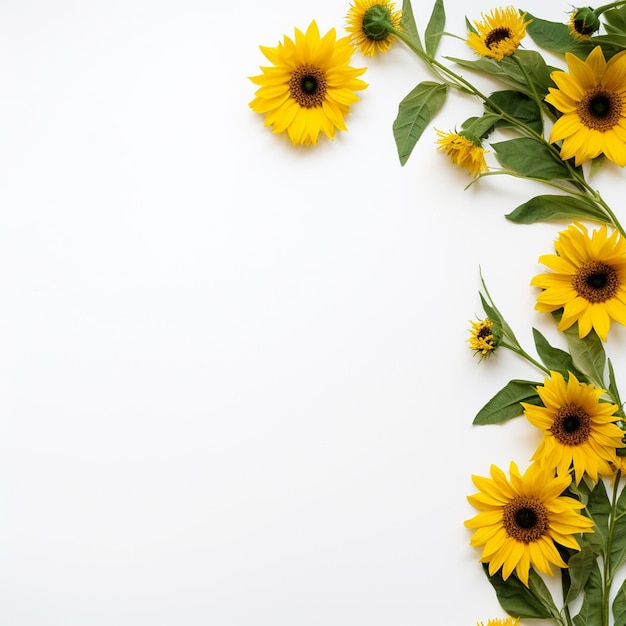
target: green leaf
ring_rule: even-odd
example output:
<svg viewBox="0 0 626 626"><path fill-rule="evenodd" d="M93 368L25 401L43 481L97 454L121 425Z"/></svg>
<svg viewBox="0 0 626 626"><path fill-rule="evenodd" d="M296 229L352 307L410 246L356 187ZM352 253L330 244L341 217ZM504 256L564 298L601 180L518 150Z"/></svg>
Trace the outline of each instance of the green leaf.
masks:
<svg viewBox="0 0 626 626"><path fill-rule="evenodd" d="M597 387L601 388L605 388L604 379L604 375L606 364L606 356L602 342L593 329L585 338L579 338L578 333L578 324L576 323L563 332L575 367L581 373L593 384Z"/></svg>
<svg viewBox="0 0 626 626"><path fill-rule="evenodd" d="M562 161L553 155L548 146L544 143L531 138L524 137L491 144L498 160L503 167L510 169L526 177L544 180L552 180L558 178L565 179L569 178L569 173Z"/></svg>
<svg viewBox="0 0 626 626"><path fill-rule="evenodd" d="M501 62L490 59L469 60L453 57L445 57L461 66L479 73L491 75L503 83L529 96L533 96L533 89L527 84L525 74L511 57L505 57ZM531 83L540 97L547 95L549 86L553 88L554 84L550 77L551 72L559 69L547 65L540 53L530 50L516 50L515 55L517 60L522 63Z"/></svg>
<svg viewBox="0 0 626 626"><path fill-rule="evenodd" d="M508 91L500 91L490 94L489 99L505 112L526 125L537 133L541 135L543 131L543 120L541 112L536 102L526 95L516 91ZM498 125L501 126L511 126L506 120L501 120Z"/></svg>
<svg viewBox="0 0 626 626"><path fill-rule="evenodd" d="M594 46L587 41L580 41L576 39L570 34L568 25L564 23L552 22L538 18L527 13L527 18L532 19L531 23L527 25L526 29L527 33L539 47L562 54L566 52L570 52L575 54L580 57L585 57L590 53Z"/></svg>
<svg viewBox="0 0 626 626"><path fill-rule="evenodd" d="M419 84L400 102L397 116L393 124L393 131L400 161L402 165L406 163L414 147L426 128L443 105L447 94L447 86L436 82L426 81Z"/></svg>
<svg viewBox="0 0 626 626"><path fill-rule="evenodd" d="M611 546L609 564L609 574L612 576L618 568L626 562L626 488L623 488L617 500L614 522L614 527Z"/></svg>
<svg viewBox="0 0 626 626"><path fill-rule="evenodd" d="M573 619L575 626L589 626L593 624L602 624L602 582L598 562L594 560L589 578L584 589L584 599L579 613Z"/></svg>
<svg viewBox="0 0 626 626"><path fill-rule="evenodd" d="M493 130L501 118L496 114L487 113L480 117L473 117L469 118L462 123L461 129L468 132L478 139L481 140L487 137Z"/></svg>
<svg viewBox="0 0 626 626"><path fill-rule="evenodd" d="M564 604L569 604L575 600L584 588L591 574L595 557L594 552L589 545L581 545L581 550L575 553L569 558L567 571L570 581L570 586L565 597Z"/></svg>
<svg viewBox="0 0 626 626"><path fill-rule="evenodd" d="M617 592L613 602L612 609L614 620L614 626L626 626L626 580L624 580Z"/></svg>
<svg viewBox="0 0 626 626"><path fill-rule="evenodd" d="M400 24L402 29L413 38L414 38L420 50L423 50L419 36L410 0L403 0L401 20Z"/></svg>
<svg viewBox="0 0 626 626"><path fill-rule="evenodd" d="M426 52L434 58L445 27L445 19L446 19L443 0L436 0L434 7L425 31L425 42Z"/></svg>
<svg viewBox="0 0 626 626"><path fill-rule="evenodd" d="M589 219L601 222L607 222L607 216L591 200L562 195L547 195L537 196L520 205L505 217L511 221L523 224L530 224L542 221L557 220Z"/></svg>
<svg viewBox="0 0 626 626"><path fill-rule="evenodd" d="M499 571L491 577L488 572L488 565L483 565L484 570L497 595L499 603L506 612L513 616L525 619L550 619L559 614L548 589L540 576L531 568L529 578L529 586L527 587L513 574L505 581Z"/></svg>
<svg viewBox="0 0 626 626"><path fill-rule="evenodd" d="M626 6L611 9L604 12L603 15L604 24L606 32L610 34L622 34L626 33Z"/></svg>
<svg viewBox="0 0 626 626"><path fill-rule="evenodd" d="M537 329L533 328L532 330L536 349L539 356L543 363L549 370L558 372L567 377L569 371L577 375L571 355L566 351L551 346L545 337Z"/></svg>
<svg viewBox="0 0 626 626"><path fill-rule="evenodd" d="M536 387L541 383L523 380L511 380L486 403L473 420L473 424L478 425L497 424L522 414L523 408L520 403L523 402L538 405L542 404L539 396L536 391Z"/></svg>
<svg viewBox="0 0 626 626"><path fill-rule="evenodd" d="M625 417L624 409L621 400L619 392L617 385L614 371L612 363L610 359L607 359L608 368L609 372L609 385L608 390L614 402L618 405L618 409L615 414L620 417Z"/></svg>
<svg viewBox="0 0 626 626"><path fill-rule="evenodd" d="M594 533L600 537L602 545L606 545L608 534L608 522L611 511L611 504L608 497L603 480L599 480L588 496L587 510L594 522Z"/></svg>

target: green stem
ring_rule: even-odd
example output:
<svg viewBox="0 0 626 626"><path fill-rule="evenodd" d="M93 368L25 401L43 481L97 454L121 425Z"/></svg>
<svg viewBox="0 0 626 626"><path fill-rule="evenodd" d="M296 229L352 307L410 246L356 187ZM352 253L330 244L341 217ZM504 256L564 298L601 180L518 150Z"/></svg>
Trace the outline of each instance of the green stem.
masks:
<svg viewBox="0 0 626 626"><path fill-rule="evenodd" d="M626 5L626 2L622 1L619 1L600 6L594 10L594 12L598 17L607 10L621 6Z"/></svg>
<svg viewBox="0 0 626 626"><path fill-rule="evenodd" d="M531 97L537 105L540 112L542 111L546 112L546 108L543 99L539 97L536 88L527 71L523 63L521 62L516 54L512 54L511 58L523 74L524 78L529 89L531 93Z"/></svg>
<svg viewBox="0 0 626 626"><path fill-rule="evenodd" d="M516 346L509 344L505 342L501 342L500 346L505 348L518 355L533 365L545 374L549 376L551 371L530 355L518 345Z"/></svg>
<svg viewBox="0 0 626 626"><path fill-rule="evenodd" d="M561 158L559 149L544 138L542 134L537 132L502 109L485 94L478 89L470 82L424 51L420 41L415 41L407 32L394 28L390 23L386 26L393 34L410 48L430 69L445 84L460 91L474 96L480 99L488 109L519 131L523 135L534 139L545 145L554 160L565 167L568 173L569 179L575 187L593 201L607 217L606 221L618 230L622 236L626 237L626 231L619 221L616 215L596 190L592 188L581 173L567 161ZM515 62L523 73L533 99L544 113L545 109L533 83L522 64L516 56L512 55ZM626 2L608 4L601 7L604 11L618 4L626 4ZM540 181L549 184L550 182Z"/></svg>
<svg viewBox="0 0 626 626"><path fill-rule="evenodd" d="M613 580L613 576L611 572L611 558L610 558L617 517L617 500L621 475L619 469L614 481L608 532L603 561L602 600L601 610L602 620L602 626L609 626L609 615L610 611L609 606L611 586Z"/></svg>

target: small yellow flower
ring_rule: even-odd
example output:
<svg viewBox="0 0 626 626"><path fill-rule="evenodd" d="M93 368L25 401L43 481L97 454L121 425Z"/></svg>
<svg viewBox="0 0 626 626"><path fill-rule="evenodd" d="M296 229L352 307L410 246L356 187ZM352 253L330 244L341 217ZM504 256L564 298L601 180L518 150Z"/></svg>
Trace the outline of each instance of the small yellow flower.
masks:
<svg viewBox="0 0 626 626"><path fill-rule="evenodd" d="M437 142L439 150L444 150L451 162L461 168L466 170L475 177L479 176L480 174L489 171L484 156L487 152L480 143L463 134L463 130L459 133L444 132L439 130L435 130L439 136Z"/></svg>
<svg viewBox="0 0 626 626"><path fill-rule="evenodd" d="M569 27L570 34L577 40L582 41L589 39L591 35L599 30L601 24L599 19L593 9L589 7L575 8L570 14Z"/></svg>
<svg viewBox="0 0 626 626"><path fill-rule="evenodd" d="M470 330L469 344L471 349L482 358L489 356L498 346L499 338L494 331L494 321L487 319L476 321L471 321L472 327Z"/></svg>
<svg viewBox="0 0 626 626"><path fill-rule="evenodd" d="M606 342L611 320L626 325L626 241L616 230L609 234L605 224L590 234L584 225L576 223L560 233L554 245L556 254L542 255L538 260L553 271L537 275L531 281L531 285L544 289L537 297L536 309L545 312L553 312L563 308L563 313L557 328L561 331L566 330L578 321L579 338L586 337L593 328L602 340Z"/></svg>
<svg viewBox="0 0 626 626"><path fill-rule="evenodd" d="M521 14L511 6L504 9L500 8L492 10L488 15L482 14L483 22L474 21L476 32L470 32L467 39L467 43L478 55L500 61L505 57L513 55L526 35L526 27L531 20L525 21L526 13Z"/></svg>
<svg viewBox="0 0 626 626"><path fill-rule="evenodd" d="M337 40L334 28L321 37L316 22L312 21L305 33L295 28L295 41L285 35L284 42L273 48L261 46L261 50L271 63L271 67L261 67L262 74L249 79L259 86L250 105L253 111L265 114L265 126L272 126L274 133L286 132L293 144L316 144L321 132L333 140L336 129L346 130L344 119L352 104L358 100L355 91L365 89L368 85L357 77L365 72L367 68L354 68L348 65L354 50L348 36Z"/></svg>
<svg viewBox="0 0 626 626"><path fill-rule="evenodd" d="M486 624L482 623L477 623L477 626L520 626L520 618L507 617L503 619L492 619L488 620Z"/></svg>
<svg viewBox="0 0 626 626"><path fill-rule="evenodd" d="M386 53L390 48L396 37L388 26L390 26L397 31L400 27L402 12L395 9L395 3L388 0L355 0L346 17L348 23L346 30L351 36L353 43L364 56L372 56L377 53Z"/></svg>

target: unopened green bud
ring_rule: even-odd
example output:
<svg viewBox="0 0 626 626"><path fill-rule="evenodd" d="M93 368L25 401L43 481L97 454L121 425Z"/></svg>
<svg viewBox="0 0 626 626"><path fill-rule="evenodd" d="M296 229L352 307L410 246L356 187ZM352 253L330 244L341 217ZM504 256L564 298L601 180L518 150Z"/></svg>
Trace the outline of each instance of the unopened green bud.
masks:
<svg viewBox="0 0 626 626"><path fill-rule="evenodd" d="M578 39L586 39L599 30L601 23L599 18L595 11L590 7L584 7L580 8L576 8L571 14L570 21L570 33Z"/></svg>

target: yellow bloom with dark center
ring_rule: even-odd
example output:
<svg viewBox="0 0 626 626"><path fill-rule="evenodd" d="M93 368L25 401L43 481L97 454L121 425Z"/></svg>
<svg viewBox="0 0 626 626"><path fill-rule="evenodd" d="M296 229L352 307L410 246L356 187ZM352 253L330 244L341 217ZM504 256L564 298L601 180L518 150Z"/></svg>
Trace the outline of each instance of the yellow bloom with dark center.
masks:
<svg viewBox="0 0 626 626"><path fill-rule="evenodd" d="M575 550L581 550L575 534L592 531L593 521L579 513L584 504L573 498L561 495L571 483L570 474L556 474L543 468L537 463L532 463L523 475L513 461L510 465L510 480L497 466L491 465L491 478L475 476L471 477L479 492L468 497L469 502L480 511L476 516L466 521L465 526L475 531L471 539L471 546L483 546L480 562L488 564L489 575L493 575L500 570L505 581L514 571L524 585L528 586L530 568L533 567L545 574L552 575L552 565L562 568L567 567L557 549L556 544Z"/></svg>
<svg viewBox="0 0 626 626"><path fill-rule="evenodd" d="M471 321L472 327L470 330L469 344L471 349L481 356L481 359L489 355L497 348L499 339L494 333L494 325L493 320L487 319L476 321Z"/></svg>
<svg viewBox="0 0 626 626"><path fill-rule="evenodd" d="M579 338L584 338L593 328L602 340L606 342L611 320L626 325L626 241L616 230L609 234L605 224L590 234L584 225L576 223L569 226L566 231L561 231L555 243L556 254L542 255L538 260L553 271L535 276L530 283L544 290L537 297L536 310L550 312L564 309L557 329L565 331L578 321Z"/></svg>
<svg viewBox="0 0 626 626"><path fill-rule="evenodd" d="M589 39L592 34L599 30L601 24L599 19L593 9L589 7L575 8L570 14L569 27L570 34L577 40L582 41Z"/></svg>
<svg viewBox="0 0 626 626"><path fill-rule="evenodd" d="M274 48L260 46L261 50L273 66L260 68L263 73L249 79L260 87L249 105L254 111L265 114L265 126L272 126L274 133L286 132L293 144L316 144L321 132L333 140L336 129L346 130L344 118L353 103L359 99L355 92L366 88L367 84L358 78L367 68L355 68L348 65L354 50L348 36L337 40L335 29L328 31L322 38L314 20L304 33L295 28L295 41L285 36L284 41Z"/></svg>
<svg viewBox="0 0 626 626"><path fill-rule="evenodd" d="M535 426L543 431L544 437L532 458L548 470L554 470L563 475L572 470L577 485L586 473L596 483L600 474L610 475L617 460L616 449L622 446L623 431L616 423L617 405L599 400L606 391L580 381L570 372L567 382L559 372L551 372L551 378L545 380L543 386L537 386L537 392L544 406L522 403L526 417Z"/></svg>
<svg viewBox="0 0 626 626"><path fill-rule="evenodd" d="M440 137L437 141L438 149L445 151L451 162L461 168L466 170L475 177L489 170L488 169L485 159L486 150L478 143L460 133L447 133L439 130L435 130Z"/></svg>
<svg viewBox="0 0 626 626"><path fill-rule="evenodd" d="M486 624L482 623L478 623L477 626L520 626L520 618L507 617L503 619L492 619L488 620Z"/></svg>
<svg viewBox="0 0 626 626"><path fill-rule="evenodd" d="M626 51L622 51L606 61L601 47L597 46L584 61L569 52L565 54L569 72L553 71L551 77L558 88L550 88L545 100L562 113L553 126L549 139L551 143L562 141L560 155L563 160L574 158L577 166L602 154L622 167L626 165Z"/></svg>
<svg viewBox="0 0 626 626"><path fill-rule="evenodd" d="M372 56L376 53L386 53L395 40L395 35L389 28L389 24L397 31L400 27L402 12L395 9L395 3L388 0L355 0L346 17L348 23L346 30L351 36L353 43L363 55Z"/></svg>
<svg viewBox="0 0 626 626"><path fill-rule="evenodd" d="M488 15L482 14L483 22L474 21L476 31L468 34L467 43L477 55L500 61L505 57L513 55L526 35L526 27L532 20L525 21L526 13L521 14L512 7L493 9Z"/></svg>

